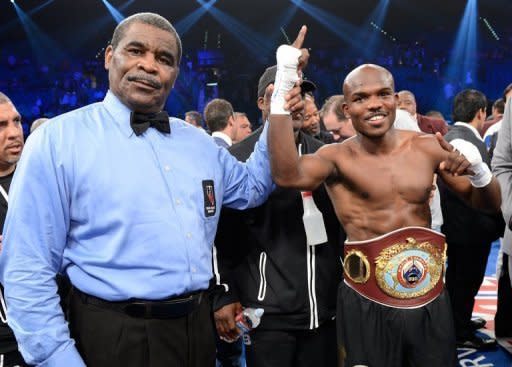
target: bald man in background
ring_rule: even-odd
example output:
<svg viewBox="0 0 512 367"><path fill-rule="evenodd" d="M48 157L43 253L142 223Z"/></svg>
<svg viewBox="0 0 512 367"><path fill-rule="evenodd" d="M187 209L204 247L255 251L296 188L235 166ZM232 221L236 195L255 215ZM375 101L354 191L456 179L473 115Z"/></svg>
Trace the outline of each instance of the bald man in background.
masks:
<svg viewBox="0 0 512 367"><path fill-rule="evenodd" d="M398 93L398 108L406 111L410 113L410 114L417 123L420 130L426 133L434 134L439 131L443 136L448 132L447 124L443 121L435 118L422 115L417 112L417 105L416 100L414 95L411 91L403 90Z"/></svg>

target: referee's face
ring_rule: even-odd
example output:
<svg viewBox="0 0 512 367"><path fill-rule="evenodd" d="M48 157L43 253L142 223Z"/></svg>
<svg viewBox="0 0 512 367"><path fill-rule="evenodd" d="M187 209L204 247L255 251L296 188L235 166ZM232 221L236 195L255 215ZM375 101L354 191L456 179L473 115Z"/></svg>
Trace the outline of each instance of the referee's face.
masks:
<svg viewBox="0 0 512 367"><path fill-rule="evenodd" d="M111 91L129 108L133 111L144 113L154 113L162 110L179 72L178 48L177 41L173 34L166 31L144 23L133 23L127 29L123 37L115 49L111 46L107 47L105 57L105 66L109 73L109 86Z"/></svg>

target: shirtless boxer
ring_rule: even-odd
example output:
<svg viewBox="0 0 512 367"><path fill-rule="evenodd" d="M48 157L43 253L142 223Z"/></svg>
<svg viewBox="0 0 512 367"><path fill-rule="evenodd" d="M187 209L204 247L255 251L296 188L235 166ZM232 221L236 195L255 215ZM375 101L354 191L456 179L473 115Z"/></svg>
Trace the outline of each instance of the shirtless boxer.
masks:
<svg viewBox="0 0 512 367"><path fill-rule="evenodd" d="M280 186L312 191L324 182L339 220L346 231L348 240L345 244L345 278L339 289L338 304L338 338L345 355L345 366L364 365L376 367L424 366L453 367L456 360L455 338L448 297L443 284L446 245L442 234L430 230L429 198L435 172L454 191L474 207L493 212L498 212L501 199L498 183L482 161L479 154L464 144L450 145L442 137L395 129L393 125L397 106L397 98L391 73L378 65L361 65L348 74L343 85L344 111L352 120L357 135L339 144L327 145L313 154L298 156L295 147L290 113L300 110L300 81L293 83L298 77L289 71L295 67L299 76L308 58L307 50L301 49L306 30L303 26L293 46L281 46L277 53L278 69L270 116L269 143L274 180Z"/></svg>

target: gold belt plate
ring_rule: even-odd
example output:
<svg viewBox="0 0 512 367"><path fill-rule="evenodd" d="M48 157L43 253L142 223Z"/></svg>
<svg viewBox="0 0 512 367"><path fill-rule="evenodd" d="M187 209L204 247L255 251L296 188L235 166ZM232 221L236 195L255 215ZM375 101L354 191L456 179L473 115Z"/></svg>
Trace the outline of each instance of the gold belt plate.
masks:
<svg viewBox="0 0 512 367"><path fill-rule="evenodd" d="M377 284L382 291L390 296L400 299L409 299L419 297L424 295L433 289L441 279L443 273L446 256L446 243L443 250L428 242L418 243L414 238L408 237L405 243L398 243L390 246L381 251L375 260L376 265L375 274Z"/></svg>

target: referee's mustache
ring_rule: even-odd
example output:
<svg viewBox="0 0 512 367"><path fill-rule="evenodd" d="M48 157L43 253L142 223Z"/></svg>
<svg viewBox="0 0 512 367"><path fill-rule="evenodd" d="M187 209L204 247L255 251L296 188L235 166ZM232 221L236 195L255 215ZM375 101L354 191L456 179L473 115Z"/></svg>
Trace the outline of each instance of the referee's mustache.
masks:
<svg viewBox="0 0 512 367"><path fill-rule="evenodd" d="M134 75L129 75L127 78L128 81L133 82L141 82L150 86L156 89L158 89L162 88L162 83L153 77L149 75L145 74L138 74Z"/></svg>

